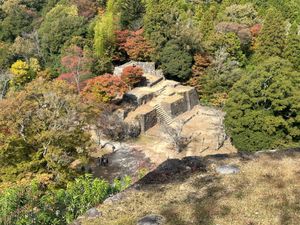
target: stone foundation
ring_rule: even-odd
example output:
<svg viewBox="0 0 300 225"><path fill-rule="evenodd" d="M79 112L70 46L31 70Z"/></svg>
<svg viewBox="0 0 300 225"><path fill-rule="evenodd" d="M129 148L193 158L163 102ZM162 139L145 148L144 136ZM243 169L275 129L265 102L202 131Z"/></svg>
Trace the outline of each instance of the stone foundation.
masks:
<svg viewBox="0 0 300 225"><path fill-rule="evenodd" d="M135 109L126 116L125 121L138 120L141 127L141 131L145 132L156 124L158 120L158 117L164 122L168 124L172 123L174 118L184 113L193 109L199 102L198 95L195 88L181 85L179 82L165 79L161 70L155 70L155 63L139 62L132 61L114 69L114 75L119 76L125 67L134 65L141 67L144 71L145 82L142 87L137 87L125 94L123 100L131 104Z"/></svg>
<svg viewBox="0 0 300 225"><path fill-rule="evenodd" d="M199 98L197 93L194 87L185 86L179 85L181 86L176 87L176 93L184 97L185 100L187 104L187 109L190 110L194 107L194 106L199 105Z"/></svg>
<svg viewBox="0 0 300 225"><path fill-rule="evenodd" d="M179 95L172 95L174 96L170 96L164 99L163 100L161 103L162 108L173 118L187 111L188 110L188 106L186 101L184 97Z"/></svg>
<svg viewBox="0 0 300 225"><path fill-rule="evenodd" d="M139 114L136 119L138 120L140 125L141 131L142 133L146 131L151 128L157 124L157 113L155 109L149 106L145 105L142 107L141 108L141 112L140 110Z"/></svg>
<svg viewBox="0 0 300 225"><path fill-rule="evenodd" d="M124 101L128 102L136 106L140 106L147 103L148 102L153 99L154 95L154 94L153 90L143 87L139 87L141 88L136 88L132 90L124 95Z"/></svg>

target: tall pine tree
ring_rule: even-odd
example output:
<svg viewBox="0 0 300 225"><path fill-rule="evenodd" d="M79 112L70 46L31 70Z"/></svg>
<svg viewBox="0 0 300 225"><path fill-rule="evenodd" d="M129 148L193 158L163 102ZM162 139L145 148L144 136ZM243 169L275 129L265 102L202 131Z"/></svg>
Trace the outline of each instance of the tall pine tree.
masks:
<svg viewBox="0 0 300 225"><path fill-rule="evenodd" d="M288 36L285 50L284 54L285 58L289 60L293 65L296 70L300 71L300 41L299 28L297 23L294 23L291 28Z"/></svg>
<svg viewBox="0 0 300 225"><path fill-rule="evenodd" d="M257 48L257 53L259 58L264 58L270 56L278 56L282 58L285 45L286 34L286 28L284 19L279 11L278 11L274 8L272 8L268 10L263 26L262 30L258 39Z"/></svg>

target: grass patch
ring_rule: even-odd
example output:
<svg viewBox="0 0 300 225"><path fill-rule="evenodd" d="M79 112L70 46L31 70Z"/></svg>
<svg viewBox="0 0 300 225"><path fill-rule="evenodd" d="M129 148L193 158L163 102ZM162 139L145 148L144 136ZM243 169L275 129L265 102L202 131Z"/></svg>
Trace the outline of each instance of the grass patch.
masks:
<svg viewBox="0 0 300 225"><path fill-rule="evenodd" d="M292 156L282 156L278 158L268 154L262 154L258 157L251 160L246 161L234 159L228 159L222 160L222 164L239 163L241 172L235 175L227 175L221 176L215 173L213 168L206 173L198 173L177 183L149 185L139 190L128 190L127 198L111 205L103 205L99 206L99 210L104 213L102 218L92 221L86 221L82 224L91 225L112 225L117 224L128 225L135 224L138 219L148 214L159 214L165 216L167 225L214 225L218 224L223 225L245 225L298 225L300 220L300 174L299 169L300 157L300 153Z"/></svg>

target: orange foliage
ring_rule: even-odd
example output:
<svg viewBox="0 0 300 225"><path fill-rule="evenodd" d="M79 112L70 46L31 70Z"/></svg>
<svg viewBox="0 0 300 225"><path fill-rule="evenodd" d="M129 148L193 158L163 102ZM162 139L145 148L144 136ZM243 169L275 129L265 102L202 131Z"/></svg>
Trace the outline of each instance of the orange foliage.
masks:
<svg viewBox="0 0 300 225"><path fill-rule="evenodd" d="M143 35L144 31L143 29L139 29L141 30L133 31L125 30L116 32L117 36L117 39L119 50L124 51L125 51L131 60L142 61L147 61L151 60L151 56L154 51L154 49L150 44L144 37Z"/></svg>
<svg viewBox="0 0 300 225"><path fill-rule="evenodd" d="M252 42L251 50L254 51L257 49L257 40L256 42L258 35L259 37L260 31L261 33L262 25L260 24L256 24L250 28L250 31L253 37Z"/></svg>
<svg viewBox="0 0 300 225"><path fill-rule="evenodd" d="M208 57L208 56L203 55L203 54L198 53L194 55L194 64L192 68L193 76L198 76L202 74L205 68L207 68L211 63Z"/></svg>
<svg viewBox="0 0 300 225"><path fill-rule="evenodd" d="M118 77L110 74L104 74L104 75L96 77L86 81L86 85L82 92L82 94L86 100L91 101L99 102L103 102L105 103L109 102L115 98L121 96L127 91L128 91L128 85Z"/></svg>
<svg viewBox="0 0 300 225"><path fill-rule="evenodd" d="M141 67L135 66L129 66L124 68L122 74L121 73L121 78L126 84L132 88L133 87L135 87L142 82L144 78L143 75L143 69Z"/></svg>
<svg viewBox="0 0 300 225"><path fill-rule="evenodd" d="M211 62L210 57L207 55L199 53L196 53L194 56L194 64L192 67L192 77L184 84L195 87L198 92L201 92L201 86L199 80L204 73L205 69L210 66Z"/></svg>
<svg viewBox="0 0 300 225"><path fill-rule="evenodd" d="M262 25L260 24L256 24L250 28L250 31L253 37L257 37L259 34L262 28Z"/></svg>

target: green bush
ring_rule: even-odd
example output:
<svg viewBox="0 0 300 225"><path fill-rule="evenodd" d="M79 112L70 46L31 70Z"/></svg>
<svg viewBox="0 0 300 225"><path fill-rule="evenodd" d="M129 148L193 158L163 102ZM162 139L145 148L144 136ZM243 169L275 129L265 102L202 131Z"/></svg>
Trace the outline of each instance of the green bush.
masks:
<svg viewBox="0 0 300 225"><path fill-rule="evenodd" d="M28 186L19 186L3 190L0 194L0 224L33 225L33 224L54 225L69 224L80 215L84 214L89 209L103 202L106 198L112 194L123 190L131 185L131 178L127 176L120 180L115 180L114 184L110 184L105 180L94 178L90 175L86 175L78 178L73 182L70 182L65 189L53 190L48 190L42 185L35 182Z"/></svg>

